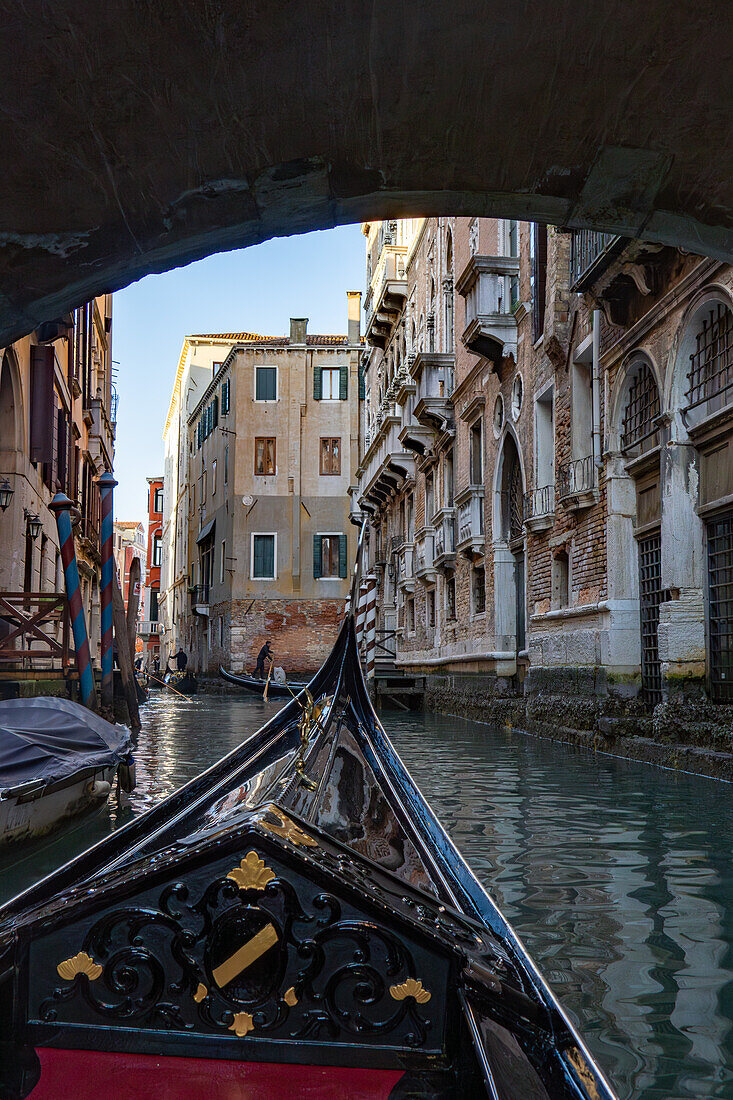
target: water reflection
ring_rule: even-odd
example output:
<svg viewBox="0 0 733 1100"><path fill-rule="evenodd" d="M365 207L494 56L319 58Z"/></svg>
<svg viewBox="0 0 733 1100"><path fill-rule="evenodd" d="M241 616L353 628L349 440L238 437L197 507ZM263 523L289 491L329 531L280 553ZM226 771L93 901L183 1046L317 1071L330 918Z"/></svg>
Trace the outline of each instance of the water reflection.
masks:
<svg viewBox="0 0 733 1100"><path fill-rule="evenodd" d="M525 941L625 1100L672 1100L733 1098L733 867L729 785L586 753L518 734L443 718L400 714L383 715L387 729L410 770L471 865ZM0 860L0 898L12 895L133 815L146 809L240 743L278 709L276 705L238 697L175 698L158 694L143 708L144 727L138 752L138 787L124 809L113 799L106 811L87 818L52 841L25 848Z"/></svg>

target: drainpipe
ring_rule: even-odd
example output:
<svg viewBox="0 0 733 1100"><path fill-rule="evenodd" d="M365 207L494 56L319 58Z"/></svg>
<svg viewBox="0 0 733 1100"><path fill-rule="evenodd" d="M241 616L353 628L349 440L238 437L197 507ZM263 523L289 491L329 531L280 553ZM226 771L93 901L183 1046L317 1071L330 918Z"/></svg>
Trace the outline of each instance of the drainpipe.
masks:
<svg viewBox="0 0 733 1100"><path fill-rule="evenodd" d="M602 465L601 450L600 401L600 310L595 309L593 313L592 346L592 447L594 468L599 470Z"/></svg>

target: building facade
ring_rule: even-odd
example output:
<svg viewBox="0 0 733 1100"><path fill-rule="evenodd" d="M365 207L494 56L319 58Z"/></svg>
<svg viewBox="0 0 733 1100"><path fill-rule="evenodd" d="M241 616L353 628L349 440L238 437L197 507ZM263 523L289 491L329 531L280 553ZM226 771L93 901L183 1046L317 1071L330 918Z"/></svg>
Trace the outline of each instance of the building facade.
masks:
<svg viewBox="0 0 733 1100"><path fill-rule="evenodd" d="M48 505L57 490L65 493L73 500L72 520L83 607L89 633L92 662L99 668L101 640L99 585L100 573L100 501L96 478L113 468L117 402L112 363L112 295L95 298L64 317L39 327L35 332L0 352L0 489L11 497L0 515L0 595L24 594L33 598L23 606L38 610L40 597L65 593L55 518ZM13 631L0 614L0 676L32 679L42 672L45 678L62 677L64 661L37 637L24 660L16 660L12 653L28 646L20 637L4 646L2 639ZM64 610L59 605L39 627L52 638L62 638Z"/></svg>
<svg viewBox="0 0 733 1100"><path fill-rule="evenodd" d="M479 716L598 736L729 737L732 645L730 533L733 467L729 446L733 369L731 269L714 261L617 237L493 219L437 218L367 225L363 430L356 500L371 517L370 569L377 582L380 642L402 670L423 678L428 704Z"/></svg>
<svg viewBox="0 0 733 1100"><path fill-rule="evenodd" d="M152 671L156 658L160 658L160 634L162 626L159 613L159 604L162 546L163 504L163 477L147 478L148 490L148 508L146 578L143 599L139 635L142 642L143 667Z"/></svg>
<svg viewBox="0 0 733 1100"><path fill-rule="evenodd" d="M187 503L185 604L177 615L174 645L182 644L195 671L215 674L219 664L239 670L252 668L259 648L270 639L276 663L295 677L316 671L333 644L347 597L356 533L348 518L359 444L360 293L349 295L349 333L342 336L309 335L306 319L292 319L288 337L241 335L189 413L185 427L186 449L185 476L180 495ZM176 550L164 543L163 560L172 560Z"/></svg>
<svg viewBox="0 0 733 1100"><path fill-rule="evenodd" d="M145 527L141 521L114 521L113 553L124 603L127 610L131 593L130 582L130 571L133 560L137 559L140 564L140 572L139 589L136 594L138 598L138 619L142 615L143 605L142 598L146 583L146 550Z"/></svg>

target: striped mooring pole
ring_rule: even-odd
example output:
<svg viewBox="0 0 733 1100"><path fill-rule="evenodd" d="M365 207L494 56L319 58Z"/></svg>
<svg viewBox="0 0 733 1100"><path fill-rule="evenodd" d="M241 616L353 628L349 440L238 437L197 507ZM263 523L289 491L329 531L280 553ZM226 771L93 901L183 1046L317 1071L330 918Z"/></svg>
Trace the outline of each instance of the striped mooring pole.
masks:
<svg viewBox="0 0 733 1100"><path fill-rule="evenodd" d="M357 604L355 614L355 628L357 647L359 654L360 660L363 660L364 640L364 630L366 607L366 600L367 586L365 582L361 582L357 597Z"/></svg>
<svg viewBox="0 0 733 1100"><path fill-rule="evenodd" d="M87 628L82 602L78 570L70 515L73 504L66 494L59 492L54 497L49 505L56 518L60 550L64 574L79 676L81 700L84 705L91 709L96 709L96 696Z"/></svg>
<svg viewBox="0 0 733 1100"><path fill-rule="evenodd" d="M375 578L369 578L366 600L365 627L366 639L366 680L374 679L375 673L376 627L376 615L377 587Z"/></svg>
<svg viewBox="0 0 733 1100"><path fill-rule="evenodd" d="M101 581L100 594L101 616L101 655L102 677L101 693L103 706L109 708L113 707L114 695L113 664L113 608L112 604L114 571L115 565L113 555L113 501L114 489L118 483L110 472L104 472L97 480L101 501Z"/></svg>

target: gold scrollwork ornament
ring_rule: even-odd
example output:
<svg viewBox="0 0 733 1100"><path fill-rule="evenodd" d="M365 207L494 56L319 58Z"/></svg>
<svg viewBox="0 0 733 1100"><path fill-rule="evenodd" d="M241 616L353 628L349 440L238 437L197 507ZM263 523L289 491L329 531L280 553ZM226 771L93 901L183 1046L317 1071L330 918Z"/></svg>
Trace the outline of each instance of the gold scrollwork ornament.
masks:
<svg viewBox="0 0 733 1100"><path fill-rule="evenodd" d="M250 850L240 862L239 866L232 869L226 877L234 881L240 889L264 890L265 886L276 877L273 870L265 864L255 851Z"/></svg>
<svg viewBox="0 0 733 1100"><path fill-rule="evenodd" d="M394 985L390 987L389 991L392 998L399 1001L411 996L418 1004L425 1004L431 999L432 993L424 988L421 980L412 978L408 978L405 982L398 985Z"/></svg>
<svg viewBox="0 0 733 1100"><path fill-rule="evenodd" d="M58 964L57 971L60 977L65 980L71 981L78 975L83 974L91 981L97 980L103 972L103 967L95 962L86 952L82 951L76 955Z"/></svg>

